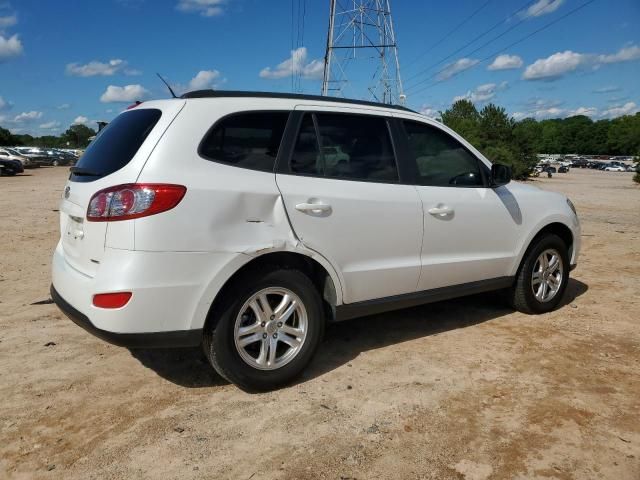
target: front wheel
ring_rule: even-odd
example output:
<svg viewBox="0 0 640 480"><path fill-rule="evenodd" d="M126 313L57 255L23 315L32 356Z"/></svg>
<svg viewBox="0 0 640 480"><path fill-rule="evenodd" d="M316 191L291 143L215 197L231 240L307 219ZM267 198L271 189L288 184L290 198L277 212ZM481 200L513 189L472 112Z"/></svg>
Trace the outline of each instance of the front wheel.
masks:
<svg viewBox="0 0 640 480"><path fill-rule="evenodd" d="M561 238L553 234L549 234L536 239L525 255L517 275L515 283L510 292L511 303L514 308L522 312L531 314L546 313L556 308L561 300L567 285L569 277L569 265L568 248Z"/></svg>
<svg viewBox="0 0 640 480"><path fill-rule="evenodd" d="M246 276L237 282L228 299L217 314L218 318L205 333L204 350L212 365L220 375L243 389L261 391L270 390L289 383L306 367L317 349L324 329L324 320L321 300L317 289L305 274L296 270L279 269L260 275Z"/></svg>

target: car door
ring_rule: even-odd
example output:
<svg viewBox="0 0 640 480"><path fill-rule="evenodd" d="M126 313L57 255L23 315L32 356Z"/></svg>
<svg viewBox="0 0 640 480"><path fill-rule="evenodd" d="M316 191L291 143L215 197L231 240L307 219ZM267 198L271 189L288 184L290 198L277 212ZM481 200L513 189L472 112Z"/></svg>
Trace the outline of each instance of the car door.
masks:
<svg viewBox="0 0 640 480"><path fill-rule="evenodd" d="M279 159L276 180L295 234L304 245L322 255L336 268L341 278L344 303L351 303L414 292L420 272L420 252L423 228L421 203L415 187L402 183L390 132L389 118L362 109L355 113L335 112L329 107L318 107L299 114L289 152L284 160Z"/></svg>
<svg viewBox="0 0 640 480"><path fill-rule="evenodd" d="M495 189L488 187L489 168L459 140L438 126L403 118L401 128L405 133L407 161L414 169L416 187L422 201L424 216L424 236L421 255L422 267L418 291L506 277L517 253L518 238L521 234L522 217L517 202L506 185Z"/></svg>

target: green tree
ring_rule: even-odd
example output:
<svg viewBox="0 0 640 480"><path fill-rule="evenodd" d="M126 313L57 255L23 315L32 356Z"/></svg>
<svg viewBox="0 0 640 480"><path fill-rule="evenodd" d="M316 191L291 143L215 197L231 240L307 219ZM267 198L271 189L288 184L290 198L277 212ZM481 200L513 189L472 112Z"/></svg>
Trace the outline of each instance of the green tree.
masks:
<svg viewBox="0 0 640 480"><path fill-rule="evenodd" d="M4 128L0 127L0 146L10 146L14 145L14 138L10 131Z"/></svg>
<svg viewBox="0 0 640 480"><path fill-rule="evenodd" d="M443 123L461 135L472 144L477 145L479 140L478 136L480 116L474 104L467 100L459 100L454 103L451 108L443 112L439 112L442 119Z"/></svg>
<svg viewBox="0 0 640 480"><path fill-rule="evenodd" d="M88 145L90 137L97 135L95 131L82 124L74 124L61 135L61 146L65 146L68 144L76 148L84 148Z"/></svg>

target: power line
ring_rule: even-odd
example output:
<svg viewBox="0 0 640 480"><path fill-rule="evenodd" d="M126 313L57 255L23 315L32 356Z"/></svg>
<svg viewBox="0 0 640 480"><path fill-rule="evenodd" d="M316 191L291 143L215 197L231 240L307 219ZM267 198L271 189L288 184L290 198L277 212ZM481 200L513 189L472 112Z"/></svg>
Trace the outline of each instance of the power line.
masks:
<svg viewBox="0 0 640 480"><path fill-rule="evenodd" d="M503 24L507 22L517 14L529 6L537 2L539 0L531 0L526 3L514 11L502 20L498 22L491 27L474 38L450 54L435 63L430 65L424 69L408 78L409 81L429 71L434 67L439 65L474 43L481 38L494 30ZM523 22L522 21L518 23L518 25ZM408 87L409 89L414 87Z"/></svg>
<svg viewBox="0 0 640 480"><path fill-rule="evenodd" d="M294 0L291 0L291 53L293 56L294 46L294 11ZM294 65L292 60L291 71L291 90L293 93L294 89Z"/></svg>
<svg viewBox="0 0 640 480"><path fill-rule="evenodd" d="M489 60L505 50L519 44L555 24L582 9L597 0L589 0L555 20L546 24L540 28L512 43L500 49L488 56L482 59L472 67L465 70L465 72ZM441 79L413 93L414 96L430 88L447 80L448 79Z"/></svg>
<svg viewBox="0 0 640 480"><path fill-rule="evenodd" d="M467 17L455 27L447 33L439 40L408 63L404 68L409 68L425 55L443 42L465 24L470 20L478 13L486 7L492 0L488 0L483 4L470 15Z"/></svg>

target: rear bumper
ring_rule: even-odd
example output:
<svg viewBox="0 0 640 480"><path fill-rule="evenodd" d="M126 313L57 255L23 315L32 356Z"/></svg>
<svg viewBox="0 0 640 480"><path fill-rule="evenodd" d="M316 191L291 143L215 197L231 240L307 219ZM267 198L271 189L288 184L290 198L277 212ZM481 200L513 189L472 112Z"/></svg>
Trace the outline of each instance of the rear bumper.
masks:
<svg viewBox="0 0 640 480"><path fill-rule="evenodd" d="M56 290L52 284L50 288L51 297L55 303L66 316L79 326L95 336L114 345L130 348L159 348L190 347L197 346L201 343L202 333L202 329L145 333L117 333L111 332L98 328L84 315L67 302Z"/></svg>
<svg viewBox="0 0 640 480"><path fill-rule="evenodd" d="M63 245L59 242L52 259L52 297L58 305L73 321L98 337L115 344L130 346L181 346L198 344L212 302L225 280L224 269L238 254L131 251L107 248L91 275L80 272L66 260ZM99 308L92 305L95 293L132 292L131 300L122 308L109 309ZM236 265L231 263L230 269Z"/></svg>

